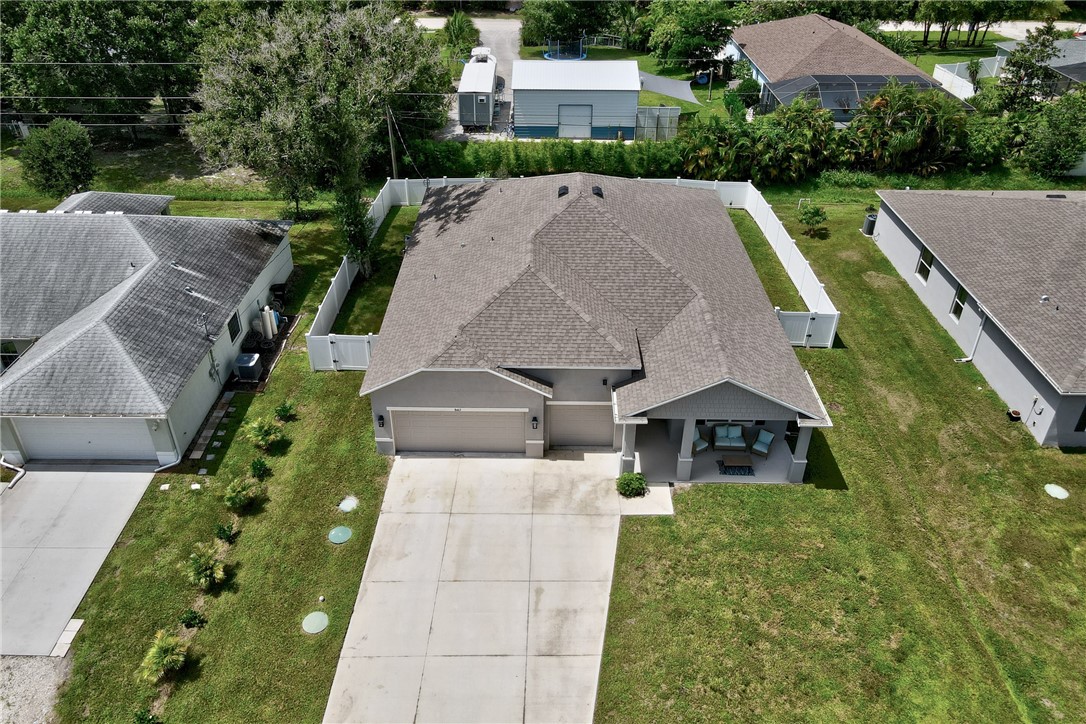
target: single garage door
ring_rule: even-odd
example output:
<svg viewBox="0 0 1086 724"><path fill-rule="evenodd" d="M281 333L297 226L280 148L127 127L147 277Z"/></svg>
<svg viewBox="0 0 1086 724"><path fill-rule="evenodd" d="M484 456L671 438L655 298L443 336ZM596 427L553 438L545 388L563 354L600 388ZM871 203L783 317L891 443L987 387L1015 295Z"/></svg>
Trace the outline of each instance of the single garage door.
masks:
<svg viewBox="0 0 1086 724"><path fill-rule="evenodd" d="M552 404L547 406L548 421L551 447L587 446L611 448L613 446L614 424L611 404L597 405L566 405Z"/></svg>
<svg viewBox="0 0 1086 724"><path fill-rule="evenodd" d="M16 420L16 426L28 459L35 460L64 459L91 460L157 460L155 446L146 423L143 419L77 418L27 418Z"/></svg>
<svg viewBox="0 0 1086 724"><path fill-rule="evenodd" d="M559 105L559 124L558 135L562 138L591 138L592 113L593 107L589 105Z"/></svg>
<svg viewBox="0 0 1086 724"><path fill-rule="evenodd" d="M525 453L525 413L521 411L449 411L395 410L392 414L394 440L397 452L442 452Z"/></svg>

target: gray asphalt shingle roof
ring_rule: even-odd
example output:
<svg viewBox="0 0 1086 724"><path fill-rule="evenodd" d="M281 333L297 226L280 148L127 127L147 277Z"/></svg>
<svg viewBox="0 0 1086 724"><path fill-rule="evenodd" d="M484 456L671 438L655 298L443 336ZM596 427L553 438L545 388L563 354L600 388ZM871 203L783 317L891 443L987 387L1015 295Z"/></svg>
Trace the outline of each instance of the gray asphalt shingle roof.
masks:
<svg viewBox="0 0 1086 724"><path fill-rule="evenodd" d="M1045 375L1064 393L1086 393L1086 194L1080 191L1031 192L935 191L879 191L884 203L909 227ZM1051 302L1041 304L1041 295L1049 295ZM1062 194L1067 198L1047 198L1051 194Z"/></svg>
<svg viewBox="0 0 1086 724"><path fill-rule="evenodd" d="M615 390L620 415L635 415L668 401L730 379L816 418L822 418L820 402L803 372L722 203L714 192L590 174L567 174L429 189L423 205L380 331L381 338L360 391L365 394L426 368L541 368L592 367L643 370L644 377ZM592 186L602 187L602 199L592 193ZM559 186L568 186L568 195L558 196Z"/></svg>
<svg viewBox="0 0 1086 724"><path fill-rule="evenodd" d="M118 212L125 214L158 215L165 213L174 196L92 191L88 191L71 195L53 209L58 213L68 213L82 211L95 213Z"/></svg>
<svg viewBox="0 0 1086 724"><path fill-rule="evenodd" d="M128 215L0 214L0 271L5 281L0 290L0 334L5 337L38 338L35 344L0 376L0 407L6 414L161 415L167 412L212 345L197 319L207 314L207 329L218 333L273 255L289 227L288 223L226 219Z"/></svg>
<svg viewBox="0 0 1086 724"><path fill-rule="evenodd" d="M771 84L810 75L863 75L920 76L938 86L932 78L903 58L852 26L815 14L801 16L740 27L732 33L732 39L765 75Z"/></svg>

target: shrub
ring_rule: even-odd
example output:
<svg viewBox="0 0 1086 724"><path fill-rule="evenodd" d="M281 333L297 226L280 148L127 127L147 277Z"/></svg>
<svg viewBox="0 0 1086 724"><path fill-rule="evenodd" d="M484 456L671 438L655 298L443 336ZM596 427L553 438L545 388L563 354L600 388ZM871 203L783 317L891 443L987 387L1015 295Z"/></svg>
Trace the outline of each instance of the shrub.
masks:
<svg viewBox="0 0 1086 724"><path fill-rule="evenodd" d="M281 426L274 420L263 418L257 418L244 425L244 436L257 448L266 452L274 445L285 438Z"/></svg>
<svg viewBox="0 0 1086 724"><path fill-rule="evenodd" d="M1056 101L1046 105L1043 110L1026 129L1026 142L1022 149L1022 162L1031 172L1052 178L1061 176L1081 161L1086 150L1086 92L1068 92Z"/></svg>
<svg viewBox="0 0 1086 724"><path fill-rule="evenodd" d="M183 612L179 618L179 622L187 629L198 628L202 628L207 622L207 618L199 612L191 608Z"/></svg>
<svg viewBox="0 0 1086 724"><path fill-rule="evenodd" d="M820 206L809 204L802 208L799 214L801 223L806 227L805 234L812 237L816 232L827 220L827 216L824 209Z"/></svg>
<svg viewBox="0 0 1086 724"><path fill-rule="evenodd" d="M263 481L272 474L272 470L264 458L255 458L250 464L250 472L252 477L259 481Z"/></svg>
<svg viewBox="0 0 1086 724"><path fill-rule="evenodd" d="M1008 155L1011 132L1007 120L1002 117L988 117L976 115L969 119L967 126L967 137L964 152L964 161L969 169L977 170L999 165Z"/></svg>
<svg viewBox="0 0 1086 724"><path fill-rule="evenodd" d="M644 474L628 472L618 476L616 483L617 490L622 496L627 498L644 496L648 490L646 480Z"/></svg>
<svg viewBox="0 0 1086 724"><path fill-rule="evenodd" d="M193 546L193 551L188 558L187 577L191 584L208 591L215 585L225 580L225 566L218 556L218 547L213 543L198 543Z"/></svg>
<svg viewBox="0 0 1086 724"><path fill-rule="evenodd" d="M829 186L849 188L875 188L887 183L874 174L868 172L845 169L829 169L822 172L818 178L819 182Z"/></svg>
<svg viewBox="0 0 1086 724"><path fill-rule="evenodd" d="M296 415L296 406L292 401L286 400L278 405L275 409L275 418L280 421L285 422L295 419Z"/></svg>
<svg viewBox="0 0 1086 724"><path fill-rule="evenodd" d="M149 709L142 709L136 711L133 716L133 724L162 724L161 719L155 715L151 713Z"/></svg>
<svg viewBox="0 0 1086 724"><path fill-rule="evenodd" d="M228 509L235 512L241 512L250 507L263 493L263 485L258 478L237 478L228 485L224 493L223 500ZM229 530L230 536L234 535L232 523Z"/></svg>
<svg viewBox="0 0 1086 724"><path fill-rule="evenodd" d="M760 99L761 87L757 80L747 77L741 81L735 89L735 92L742 101L745 107L749 108L758 104Z"/></svg>
<svg viewBox="0 0 1086 724"><path fill-rule="evenodd" d="M181 669L186 662L188 645L174 635L167 634L165 630L158 630L150 647L141 663L139 673L140 678L152 684L157 683L168 675Z"/></svg>
<svg viewBox="0 0 1086 724"><path fill-rule="evenodd" d="M238 533L234 528L232 521L227 523L221 523L216 525L215 534L216 538L226 543L232 543L236 540ZM226 498L224 494L224 503Z"/></svg>
<svg viewBox="0 0 1086 724"><path fill-rule="evenodd" d="M92 156L92 148L89 136L85 128L68 119L56 119L45 128L32 131L24 144L20 158L24 178L34 190L56 197L63 197L85 188L93 179L96 174L96 168Z"/></svg>

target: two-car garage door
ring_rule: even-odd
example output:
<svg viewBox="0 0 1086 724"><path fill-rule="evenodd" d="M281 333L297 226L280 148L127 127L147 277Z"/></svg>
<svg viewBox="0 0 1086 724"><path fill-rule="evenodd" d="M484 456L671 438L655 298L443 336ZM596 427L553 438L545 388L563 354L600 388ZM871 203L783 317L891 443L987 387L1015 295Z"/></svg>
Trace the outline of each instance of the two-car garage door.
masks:
<svg viewBox="0 0 1086 724"><path fill-rule="evenodd" d="M526 436L525 425L526 412L522 410L507 411L503 410L391 410L396 452L443 452L524 453Z"/></svg>
<svg viewBox="0 0 1086 724"><path fill-rule="evenodd" d="M154 443L145 420L141 418L43 418L17 418L15 423L26 458L30 460L157 460Z"/></svg>

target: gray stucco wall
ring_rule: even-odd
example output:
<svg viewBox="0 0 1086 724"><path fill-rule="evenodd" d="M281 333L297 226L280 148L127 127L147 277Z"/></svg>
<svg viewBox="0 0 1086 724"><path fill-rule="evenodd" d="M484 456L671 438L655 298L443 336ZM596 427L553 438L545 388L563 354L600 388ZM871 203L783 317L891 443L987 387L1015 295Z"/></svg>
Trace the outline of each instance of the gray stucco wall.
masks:
<svg viewBox="0 0 1086 724"><path fill-rule="evenodd" d="M529 421L532 417L544 420L544 398L541 394L485 371L457 372L422 371L370 394L372 418L379 452L390 455L394 453L392 418L388 411L389 407L458 408L527 408ZM544 433L543 424L536 430L526 429L526 439L538 441L541 450ZM379 415L384 416L386 428L378 427L377 419Z"/></svg>
<svg viewBox="0 0 1086 724"><path fill-rule="evenodd" d="M518 127L557 126L559 119L559 105L589 105L593 106L592 127L633 127L636 122L636 113L639 94L635 91L566 91L516 90L514 94L514 106L515 122Z"/></svg>
<svg viewBox="0 0 1086 724"><path fill-rule="evenodd" d="M529 369L524 372L549 383L553 386L553 401L562 401L611 402L611 386L630 377L630 370L580 369ZM605 378L608 385L602 384Z"/></svg>
<svg viewBox="0 0 1086 724"><path fill-rule="evenodd" d="M1074 433L1073 428L1078 417L1057 427L1056 422L1072 416L1074 409L1083 409L1075 396L1061 396L1054 387L991 319L980 326L984 316L976 301L970 298L959 322L950 315L950 309L958 284L943 264L936 258L926 284L915 274L922 244L893 212L883 203L873 237L876 243L902 277L963 350L963 356L968 356L977 345L972 362L1009 408L1019 410L1030 433L1043 445L1073 446L1086 444L1086 434Z"/></svg>
<svg viewBox="0 0 1086 724"><path fill-rule="evenodd" d="M689 418L700 419L745 421L758 419L773 420L794 420L798 414L774 402L729 383L724 383L699 392L650 410L643 416L655 419L684 419Z"/></svg>

